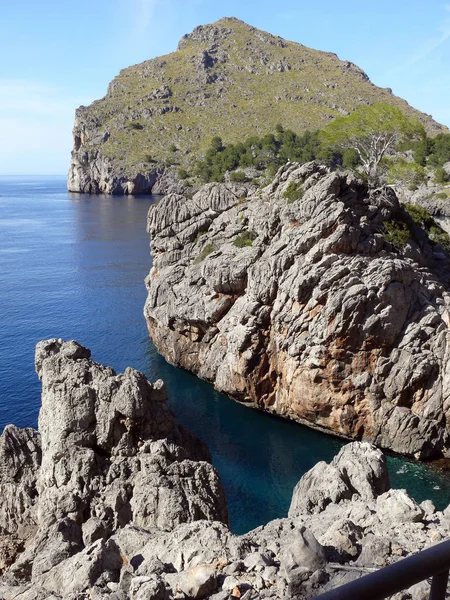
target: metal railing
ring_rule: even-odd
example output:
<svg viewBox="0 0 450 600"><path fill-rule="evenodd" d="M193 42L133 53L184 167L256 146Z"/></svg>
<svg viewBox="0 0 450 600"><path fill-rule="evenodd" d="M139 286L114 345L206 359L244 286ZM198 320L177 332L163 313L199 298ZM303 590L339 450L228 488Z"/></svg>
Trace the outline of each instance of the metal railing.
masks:
<svg viewBox="0 0 450 600"><path fill-rule="evenodd" d="M445 541L370 574L316 597L316 600L383 600L398 592L403 591L422 581L432 578L429 600L445 600L450 566L450 541Z"/></svg>

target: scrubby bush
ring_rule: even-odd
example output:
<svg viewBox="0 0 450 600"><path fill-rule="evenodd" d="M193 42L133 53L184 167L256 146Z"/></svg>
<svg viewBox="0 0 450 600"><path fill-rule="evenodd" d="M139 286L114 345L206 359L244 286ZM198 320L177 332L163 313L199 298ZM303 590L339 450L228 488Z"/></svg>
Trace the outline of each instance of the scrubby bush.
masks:
<svg viewBox="0 0 450 600"><path fill-rule="evenodd" d="M290 130L284 130L282 126L278 126L275 134L267 134L261 137L252 136L243 141L236 144L224 145L220 137L213 138L211 145L206 151L203 160L198 161L194 168L194 175L200 178L203 182L214 181L223 181L223 177L226 171L233 171L238 168L242 169L253 167L259 170L266 170L268 177L273 177L279 168L289 160L303 163L318 158L323 158L327 152L320 145L318 132L311 132L307 131L303 134L299 135Z"/></svg>
<svg viewBox="0 0 450 600"><path fill-rule="evenodd" d="M299 183L294 182L290 182L287 187L283 194L283 198L286 198L289 204L294 202L302 198L304 194L303 186Z"/></svg>
<svg viewBox="0 0 450 600"><path fill-rule="evenodd" d="M398 249L402 249L406 244L410 238L411 234L408 227L403 221L397 220L392 220L384 223L384 239Z"/></svg>
<svg viewBox="0 0 450 600"><path fill-rule="evenodd" d="M420 206L411 204L405 204L404 207L414 221L416 223L423 227L429 236L430 240L441 245L448 251L450 251L450 237L440 226L426 209Z"/></svg>
<svg viewBox="0 0 450 600"><path fill-rule="evenodd" d="M412 191L418 188L423 183L426 181L426 173L424 167L414 162L408 162L403 159L401 159L394 162L390 162L388 169L388 182L393 184L398 183L405 185L408 189Z"/></svg>
<svg viewBox="0 0 450 600"><path fill-rule="evenodd" d="M247 181L247 177L243 171L235 171L230 174L230 181L234 182L243 183Z"/></svg>
<svg viewBox="0 0 450 600"><path fill-rule="evenodd" d="M361 164L361 160L356 150L351 148L344 151L342 155L342 164L344 168L351 169L355 169Z"/></svg>
<svg viewBox="0 0 450 600"><path fill-rule="evenodd" d="M194 261L194 264L198 264L204 260L210 254L214 251L214 245L210 243L206 245L203 248L200 253Z"/></svg>
<svg viewBox="0 0 450 600"><path fill-rule="evenodd" d="M257 236L254 232L248 231L244 231L244 232L240 234L234 239L233 243L236 247L241 248L245 247L246 246L252 246L253 242L256 238Z"/></svg>
<svg viewBox="0 0 450 600"><path fill-rule="evenodd" d="M437 167L435 170L434 174L434 178L435 182L439 184L443 184L447 183L450 179L450 178L446 170L442 167Z"/></svg>
<svg viewBox="0 0 450 600"><path fill-rule="evenodd" d="M414 222L422 226L426 229L428 229L433 226L436 226L436 222L428 211L420 205L406 203L403 205L408 214L413 218Z"/></svg>

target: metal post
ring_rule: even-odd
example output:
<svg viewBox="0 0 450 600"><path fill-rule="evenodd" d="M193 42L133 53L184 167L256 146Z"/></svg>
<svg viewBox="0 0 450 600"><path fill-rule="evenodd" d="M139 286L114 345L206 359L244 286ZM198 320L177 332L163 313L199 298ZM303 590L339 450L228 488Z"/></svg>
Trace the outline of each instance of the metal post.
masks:
<svg viewBox="0 0 450 600"><path fill-rule="evenodd" d="M432 579L430 595L428 600L445 600L446 594L447 583L448 583L449 572L448 570L441 573L434 575Z"/></svg>

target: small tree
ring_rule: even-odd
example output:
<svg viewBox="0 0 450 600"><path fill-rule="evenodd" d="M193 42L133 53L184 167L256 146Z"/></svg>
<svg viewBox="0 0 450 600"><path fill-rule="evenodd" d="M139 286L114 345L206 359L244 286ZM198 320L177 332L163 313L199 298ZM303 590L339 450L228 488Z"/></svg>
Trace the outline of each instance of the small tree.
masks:
<svg viewBox="0 0 450 600"><path fill-rule="evenodd" d="M399 142L411 141L425 137L424 128L417 119L408 119L399 108L390 105L386 103L378 103L371 106L363 106L357 109L349 117L340 117L334 120L321 134L323 144L342 150L355 150L361 162L361 168L371 181L377 179L379 166L382 158L396 147Z"/></svg>

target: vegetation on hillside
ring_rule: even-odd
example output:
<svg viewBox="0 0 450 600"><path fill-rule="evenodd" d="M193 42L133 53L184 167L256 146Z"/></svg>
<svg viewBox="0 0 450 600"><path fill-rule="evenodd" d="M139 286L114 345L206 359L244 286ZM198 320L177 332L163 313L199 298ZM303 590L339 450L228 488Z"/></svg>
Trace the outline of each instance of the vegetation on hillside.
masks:
<svg viewBox="0 0 450 600"><path fill-rule="evenodd" d="M430 240L435 244L440 244L445 251L450 252L450 237L440 226L426 209L416 204L403 203L404 213L394 220L384 222L384 238L400 251L410 240L415 240L414 226L420 226L427 234Z"/></svg>
<svg viewBox="0 0 450 600"><path fill-rule="evenodd" d="M252 136L236 144L224 145L220 137L215 137L207 149L203 160L198 161L193 170L193 175L199 177L202 182L215 181L222 181L226 172L236 170L229 178L233 181L243 182L248 180L243 170L251 167L272 177L281 165L289 161L305 162L319 158L327 159L329 156L320 143L318 132L309 132L299 135L290 130L284 130L281 125L276 125L276 133L269 133L261 137Z"/></svg>
<svg viewBox="0 0 450 600"><path fill-rule="evenodd" d="M406 144L416 140L422 141L426 135L423 125L416 119L410 119L397 107L384 103L377 103L371 106L363 106L354 111L350 116L337 118L321 132L321 137L325 145L329 147L344 150L354 150L359 158L362 172L371 180L376 180L379 176L380 163L386 155L393 152L400 143Z"/></svg>
<svg viewBox="0 0 450 600"><path fill-rule="evenodd" d="M258 184L265 183L273 177L280 166L289 161L305 162L317 160L339 167L348 168L374 183L384 182L401 185L412 191L427 181L428 176L436 182L444 184L450 179L442 165L450 160L450 134L441 134L434 139L427 138L422 125L415 119L409 119L398 109L384 103L358 109L350 116L337 119L323 130L307 131L300 135L278 124L274 132L259 136L251 136L235 144L225 144L219 135L213 138L202 159L197 161L191 171L192 176L202 182L223 181L228 172L229 181ZM285 196L290 203L301 197L302 189L287 189ZM184 179L189 175L184 169L180 169L179 176Z"/></svg>
<svg viewBox="0 0 450 600"><path fill-rule="evenodd" d="M432 136L443 129L428 116L415 110L389 90L373 85L363 71L349 61L342 61L334 54L311 49L294 42L290 42L256 29L236 19L224 18L184 37L176 52L124 69L111 83L105 97L77 111L77 121L80 132L78 139L83 141L80 152L98 150L129 174L153 168L155 164L172 166L190 173L194 163L206 151L213 136L221 136L225 145L235 145L249 136L264 137L267 132L274 132L277 122L298 135L324 128L331 120L351 113L360 106L383 102L399 107L408 117L417 116Z"/></svg>

